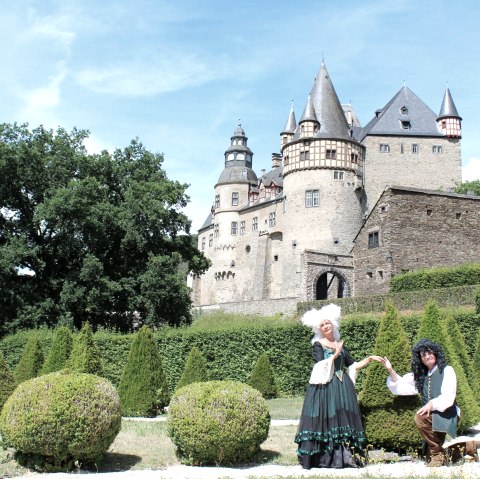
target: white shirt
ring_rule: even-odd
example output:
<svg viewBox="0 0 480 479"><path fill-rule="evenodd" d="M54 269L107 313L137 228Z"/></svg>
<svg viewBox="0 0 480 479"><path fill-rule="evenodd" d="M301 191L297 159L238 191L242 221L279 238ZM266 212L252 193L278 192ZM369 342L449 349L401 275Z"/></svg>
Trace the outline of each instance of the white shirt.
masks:
<svg viewBox="0 0 480 479"><path fill-rule="evenodd" d="M445 366L440 395L431 400L433 410L443 412L455 402L457 383L455 371L451 366ZM402 377L398 377L397 381L393 381L389 375L387 379L387 388L395 395L414 395L418 393L415 384L413 373L408 373ZM429 377L437 368L437 364L432 370L428 372Z"/></svg>

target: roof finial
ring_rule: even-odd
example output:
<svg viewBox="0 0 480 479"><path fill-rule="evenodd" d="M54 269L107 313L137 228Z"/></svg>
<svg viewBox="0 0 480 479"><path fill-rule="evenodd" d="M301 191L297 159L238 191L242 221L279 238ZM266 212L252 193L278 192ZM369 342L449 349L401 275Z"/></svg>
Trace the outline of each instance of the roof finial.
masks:
<svg viewBox="0 0 480 479"><path fill-rule="evenodd" d="M239 117L238 121L238 125L240 128L241 124L241 120Z"/></svg>
<svg viewBox="0 0 480 479"><path fill-rule="evenodd" d="M292 98L291 103L291 109L295 108L294 107L294 101Z"/></svg>
<svg viewBox="0 0 480 479"><path fill-rule="evenodd" d="M322 64L324 64L324 53L322 50Z"/></svg>

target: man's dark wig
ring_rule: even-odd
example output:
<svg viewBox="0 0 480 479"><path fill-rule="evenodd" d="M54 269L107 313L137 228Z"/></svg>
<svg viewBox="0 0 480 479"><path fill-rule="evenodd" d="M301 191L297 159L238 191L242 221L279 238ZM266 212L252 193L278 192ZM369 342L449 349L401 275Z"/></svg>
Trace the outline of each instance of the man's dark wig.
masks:
<svg viewBox="0 0 480 479"><path fill-rule="evenodd" d="M422 363L421 354L427 351L433 352L436 358L436 363L440 372L442 372L446 366L446 360L443 351L439 345L427 339L421 339L412 347L412 353L411 368L414 375L415 384L417 389L421 394L424 382L428 372L428 368Z"/></svg>

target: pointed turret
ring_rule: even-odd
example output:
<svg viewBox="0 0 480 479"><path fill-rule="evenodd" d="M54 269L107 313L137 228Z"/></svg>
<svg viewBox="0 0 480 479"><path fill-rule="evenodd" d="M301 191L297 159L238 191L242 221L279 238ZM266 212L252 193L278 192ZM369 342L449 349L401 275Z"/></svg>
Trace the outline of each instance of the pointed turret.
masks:
<svg viewBox="0 0 480 479"><path fill-rule="evenodd" d="M438 125L441 131L448 137L457 138L461 138L461 121L462 119L459 115L448 87L448 85L446 88L439 115L437 119Z"/></svg>
<svg viewBox="0 0 480 479"><path fill-rule="evenodd" d="M320 126L320 124L317 118L312 100L309 94L307 101L304 111L301 118L299 122L300 132L300 138L313 137L317 132Z"/></svg>
<svg viewBox="0 0 480 479"><path fill-rule="evenodd" d="M351 139L350 130L343 109L336 93L324 63L322 62L320 69L316 78L310 94L317 120L320 124L320 128L316 136L320 138L330 138Z"/></svg>
<svg viewBox="0 0 480 479"><path fill-rule="evenodd" d="M281 146L285 145L288 142L292 139L294 134L297 127L293 104L292 100L292 104L288 118L283 130L280 135L281 135Z"/></svg>

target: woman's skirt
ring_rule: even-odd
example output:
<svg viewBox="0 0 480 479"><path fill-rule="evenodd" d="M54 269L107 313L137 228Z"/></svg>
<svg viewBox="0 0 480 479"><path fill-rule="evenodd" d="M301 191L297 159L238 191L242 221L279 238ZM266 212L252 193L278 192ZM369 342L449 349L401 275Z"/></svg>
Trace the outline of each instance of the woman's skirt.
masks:
<svg viewBox="0 0 480 479"><path fill-rule="evenodd" d="M300 464L307 469L314 467L329 467L333 468L354 467L360 467L364 464L363 453L363 446L366 440L361 418L360 410L353 382L347 374L343 374L343 378L341 382L335 374L332 380L324 385L309 385L306 392L298 430L295 441L298 445L297 453Z"/></svg>

